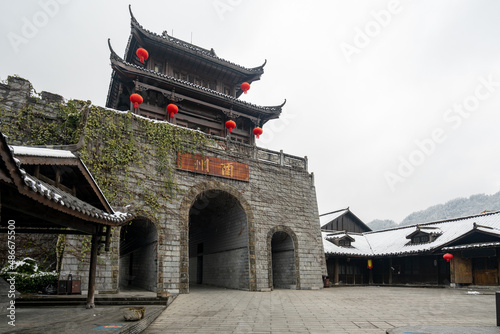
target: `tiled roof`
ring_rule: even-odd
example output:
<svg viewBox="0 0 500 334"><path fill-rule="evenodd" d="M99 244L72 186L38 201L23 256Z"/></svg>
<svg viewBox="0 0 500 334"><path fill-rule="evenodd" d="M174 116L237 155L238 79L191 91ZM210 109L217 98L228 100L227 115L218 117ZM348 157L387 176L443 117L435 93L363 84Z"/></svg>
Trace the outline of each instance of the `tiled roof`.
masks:
<svg viewBox="0 0 500 334"><path fill-rule="evenodd" d="M496 247L500 247L500 242L486 242L484 243L477 243L461 245L448 247L443 247L442 250L445 251L459 250L468 249L481 248Z"/></svg>
<svg viewBox="0 0 500 334"><path fill-rule="evenodd" d="M27 174L24 170L21 169L21 173L23 177L24 184L34 193L39 194L61 206L64 206L70 209L84 214L90 217L118 224L118 223L125 222L131 217L130 214L118 212L108 213L93 206L71 195L32 176Z"/></svg>
<svg viewBox="0 0 500 334"><path fill-rule="evenodd" d="M133 218L130 213L115 212L111 210L107 212L93 206L60 189L46 183L27 173L21 166L19 160L14 157L15 152L13 148L7 145L6 139L4 135L0 133L1 147L3 152L2 156L5 164L10 167L11 176L17 186L19 192L43 204L49 205L55 209L86 220L107 225L122 225ZM16 146L16 150L19 155L26 154L32 155L36 149L43 157L76 157L69 151L33 148Z"/></svg>
<svg viewBox="0 0 500 334"><path fill-rule="evenodd" d="M263 65L253 68L247 68L219 57L215 53L213 49L209 50L205 49L176 38L165 33L161 35L157 34L146 29L139 23L132 13L131 7L129 4L129 10L131 17L131 22L132 26L136 28L145 34L150 36L150 37L171 45L182 48L185 50L210 58L220 63L248 72L253 72L262 74L266 61L265 61Z"/></svg>
<svg viewBox="0 0 500 334"><path fill-rule="evenodd" d="M349 235L356 240L351 242L352 248L346 248L338 246L327 240L329 232L322 231L325 254L338 255L377 256L412 254L435 251L459 239L468 233L475 231L491 234L500 237L500 211L473 216L457 218L453 219L417 225L414 225L359 234L349 233ZM441 233L434 241L416 244L408 243L407 236L414 232L418 228L427 231L439 229Z"/></svg>
<svg viewBox="0 0 500 334"><path fill-rule="evenodd" d="M280 114L282 107L286 104L286 99L281 105L273 106L259 106L236 98L208 88L203 86L199 85L158 72L127 62L119 56L116 53L112 48L108 39L109 47L111 52L110 59L126 66L160 78L164 81L191 89L194 89L216 97L224 99L231 103L242 106L251 108L262 112L274 114Z"/></svg>

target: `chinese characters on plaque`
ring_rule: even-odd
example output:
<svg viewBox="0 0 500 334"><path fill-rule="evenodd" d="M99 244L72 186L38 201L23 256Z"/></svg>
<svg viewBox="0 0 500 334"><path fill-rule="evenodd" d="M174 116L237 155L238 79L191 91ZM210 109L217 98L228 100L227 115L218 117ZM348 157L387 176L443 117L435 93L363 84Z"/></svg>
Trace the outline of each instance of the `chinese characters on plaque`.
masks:
<svg viewBox="0 0 500 334"><path fill-rule="evenodd" d="M244 181L249 181L249 165L241 163L197 154L183 153L177 152L177 168L188 171L205 174Z"/></svg>

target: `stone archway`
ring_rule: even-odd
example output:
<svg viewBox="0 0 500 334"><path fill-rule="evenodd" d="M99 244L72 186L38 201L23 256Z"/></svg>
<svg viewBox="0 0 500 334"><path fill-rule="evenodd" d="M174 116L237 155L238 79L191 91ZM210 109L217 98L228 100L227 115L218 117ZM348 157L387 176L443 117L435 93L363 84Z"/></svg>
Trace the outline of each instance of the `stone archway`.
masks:
<svg viewBox="0 0 500 334"><path fill-rule="evenodd" d="M119 287L124 290L137 288L147 290L154 292L158 292L159 270L158 245L161 244L157 227L149 220L143 217L138 217L129 224L122 227L120 231L119 272Z"/></svg>
<svg viewBox="0 0 500 334"><path fill-rule="evenodd" d="M271 289L276 288L300 289L299 260L298 253L298 241L294 232L289 228L285 226L277 226L269 231L267 239L268 249L268 256L269 286Z"/></svg>
<svg viewBox="0 0 500 334"><path fill-rule="evenodd" d="M181 292L185 293L189 292L189 283L197 283L208 284L238 289L256 291L255 237L254 218L249 204L239 191L227 184L215 180L198 184L191 188L181 201L180 216L182 231L180 268L181 274Z"/></svg>

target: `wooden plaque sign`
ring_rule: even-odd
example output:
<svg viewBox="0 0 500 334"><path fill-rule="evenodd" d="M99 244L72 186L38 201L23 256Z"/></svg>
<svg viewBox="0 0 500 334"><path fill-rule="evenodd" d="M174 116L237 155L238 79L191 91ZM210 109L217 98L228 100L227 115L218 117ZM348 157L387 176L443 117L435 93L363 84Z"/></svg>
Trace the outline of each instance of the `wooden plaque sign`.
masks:
<svg viewBox="0 0 500 334"><path fill-rule="evenodd" d="M204 156L197 154L183 153L177 152L177 168L183 170L226 178L245 181L249 181L249 166L246 164L217 158L208 156Z"/></svg>

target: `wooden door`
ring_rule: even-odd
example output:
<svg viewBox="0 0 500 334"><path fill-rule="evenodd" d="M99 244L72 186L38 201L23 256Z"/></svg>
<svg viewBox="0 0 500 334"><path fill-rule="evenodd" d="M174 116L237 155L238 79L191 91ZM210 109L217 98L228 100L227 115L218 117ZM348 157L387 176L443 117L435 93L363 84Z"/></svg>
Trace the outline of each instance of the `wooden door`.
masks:
<svg viewBox="0 0 500 334"><path fill-rule="evenodd" d="M473 284L473 271L472 266L471 259L465 259L458 256L455 256L450 264L451 268L451 274L452 272L451 279L452 277L451 283L467 284Z"/></svg>
<svg viewBox="0 0 500 334"><path fill-rule="evenodd" d="M489 258L476 258L472 260L473 266L474 284L479 285L498 285L498 266L496 257L491 257Z"/></svg>

